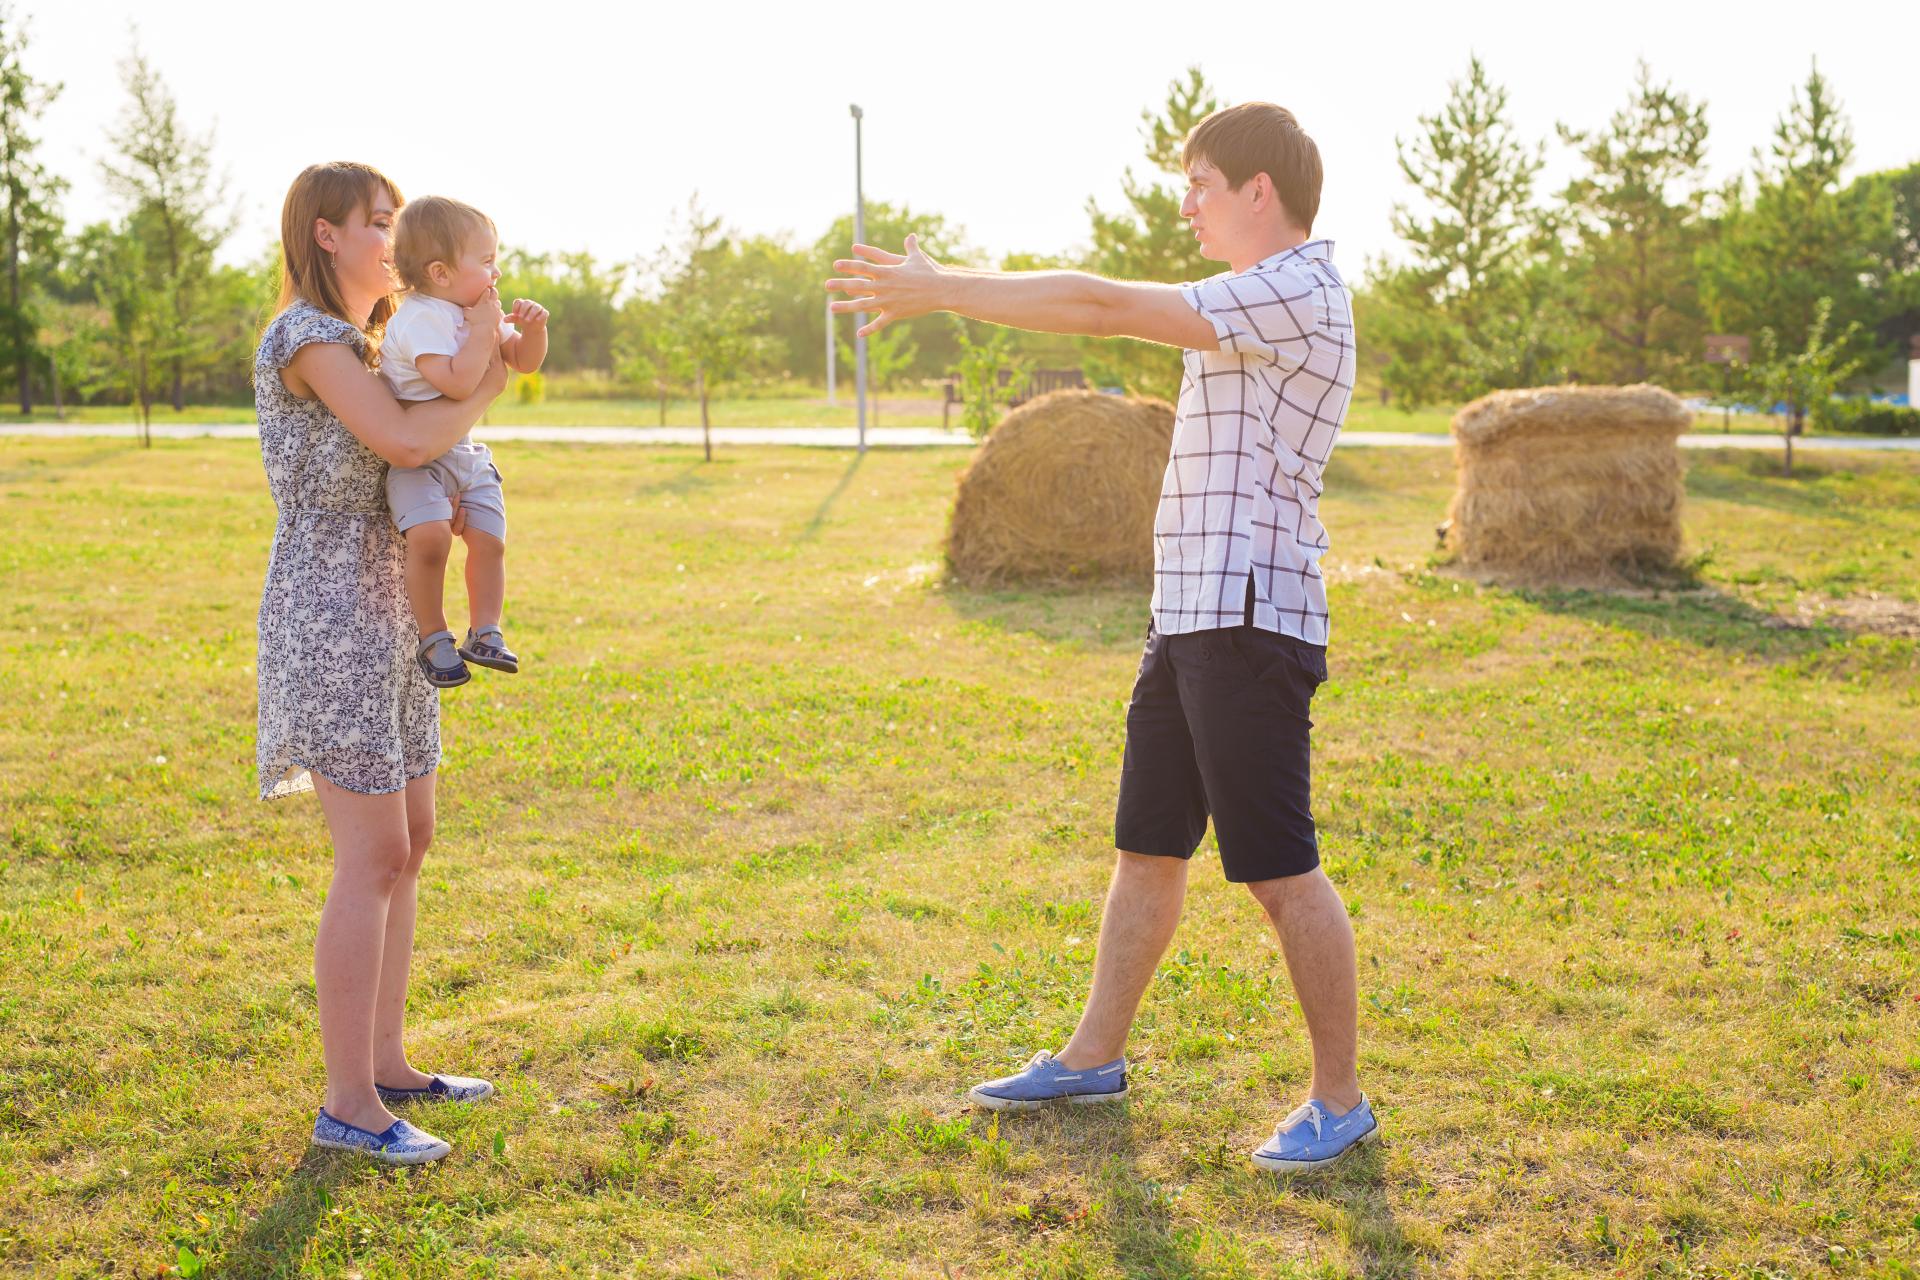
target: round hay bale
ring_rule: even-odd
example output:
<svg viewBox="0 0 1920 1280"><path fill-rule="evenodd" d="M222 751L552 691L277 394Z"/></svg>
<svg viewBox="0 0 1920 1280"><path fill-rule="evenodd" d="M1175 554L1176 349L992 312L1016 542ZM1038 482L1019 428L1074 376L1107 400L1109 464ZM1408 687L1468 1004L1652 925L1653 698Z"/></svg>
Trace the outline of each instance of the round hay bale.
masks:
<svg viewBox="0 0 1920 1280"><path fill-rule="evenodd" d="M990 433L959 482L946 548L953 576L965 585L1108 580L1152 581L1154 516L1171 445L1174 409L1166 403L1070 389L1041 396L1011 411Z"/></svg>
<svg viewBox="0 0 1920 1280"><path fill-rule="evenodd" d="M1602 582L1675 568L1681 554L1683 474L1677 437L1691 427L1693 416L1671 392L1645 384L1625 387L1568 386L1494 392L1462 408L1451 421L1459 481L1448 512L1445 543L1463 569L1517 581Z"/></svg>

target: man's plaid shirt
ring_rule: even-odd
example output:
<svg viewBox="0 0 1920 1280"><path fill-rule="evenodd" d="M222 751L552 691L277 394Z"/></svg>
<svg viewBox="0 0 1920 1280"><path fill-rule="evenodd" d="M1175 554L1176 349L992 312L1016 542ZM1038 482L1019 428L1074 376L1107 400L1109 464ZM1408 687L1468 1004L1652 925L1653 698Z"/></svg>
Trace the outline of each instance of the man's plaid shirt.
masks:
<svg viewBox="0 0 1920 1280"><path fill-rule="evenodd" d="M1356 367L1350 295L1331 261L1332 242L1317 239L1275 254L1243 272L1223 274L1181 287L1185 299L1217 329L1218 352L1186 351L1172 446L1155 523L1154 624L1164 634L1242 625L1251 574L1254 626L1324 646L1328 637L1328 605L1318 563L1329 543L1317 511L1324 469L1348 408Z"/></svg>

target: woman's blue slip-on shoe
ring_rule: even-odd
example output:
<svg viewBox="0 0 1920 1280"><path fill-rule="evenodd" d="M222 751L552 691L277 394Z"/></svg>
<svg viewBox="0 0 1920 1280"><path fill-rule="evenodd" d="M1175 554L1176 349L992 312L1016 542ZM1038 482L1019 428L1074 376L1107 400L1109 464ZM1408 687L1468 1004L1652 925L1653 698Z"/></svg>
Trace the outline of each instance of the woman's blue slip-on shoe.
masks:
<svg viewBox="0 0 1920 1280"><path fill-rule="evenodd" d="M1309 1100L1280 1122L1273 1137L1251 1154L1252 1163L1261 1168L1278 1172L1305 1172L1327 1168L1361 1145L1376 1140L1380 1129L1365 1096L1355 1108L1336 1118L1321 1102Z"/></svg>
<svg viewBox="0 0 1920 1280"><path fill-rule="evenodd" d="M1072 1070L1057 1061L1049 1051L1042 1050L1018 1073L976 1085L967 1095L975 1104L995 1111L1030 1112L1050 1103L1080 1105L1120 1101L1127 1095L1125 1057L1096 1068Z"/></svg>
<svg viewBox="0 0 1920 1280"><path fill-rule="evenodd" d="M480 1079L446 1075L433 1075L427 1085L416 1088L391 1088L375 1084L376 1090L381 1101L388 1104L423 1101L476 1102L491 1097L495 1091L490 1082Z"/></svg>
<svg viewBox="0 0 1920 1280"><path fill-rule="evenodd" d="M399 1166L424 1164L443 1158L452 1150L448 1143L418 1129L404 1120L397 1120L383 1132L377 1133L348 1124L333 1117L322 1108L317 1118L312 1139L313 1144L321 1147L362 1153L383 1164Z"/></svg>

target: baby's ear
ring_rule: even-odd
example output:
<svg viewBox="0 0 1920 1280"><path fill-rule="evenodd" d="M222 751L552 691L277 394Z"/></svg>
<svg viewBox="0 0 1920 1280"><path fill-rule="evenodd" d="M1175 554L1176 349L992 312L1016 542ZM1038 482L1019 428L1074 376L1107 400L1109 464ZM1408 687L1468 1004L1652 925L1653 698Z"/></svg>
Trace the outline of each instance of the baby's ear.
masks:
<svg viewBox="0 0 1920 1280"><path fill-rule="evenodd" d="M451 271L444 262L436 260L428 264L426 271L427 276L436 286L444 287L451 282Z"/></svg>

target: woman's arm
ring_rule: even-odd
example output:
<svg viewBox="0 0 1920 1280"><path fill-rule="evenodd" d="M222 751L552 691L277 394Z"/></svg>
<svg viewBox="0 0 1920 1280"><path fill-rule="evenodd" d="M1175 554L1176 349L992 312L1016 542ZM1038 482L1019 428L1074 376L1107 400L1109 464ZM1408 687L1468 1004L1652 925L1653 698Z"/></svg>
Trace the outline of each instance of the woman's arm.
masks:
<svg viewBox="0 0 1920 1280"><path fill-rule="evenodd" d="M300 348L283 371L283 381L294 395L321 400L356 438L389 464L406 467L424 465L458 443L506 385L506 369L498 357L489 362L472 397L463 401L446 398L404 404L396 400L378 375L368 370L351 347L336 342L314 342Z"/></svg>

